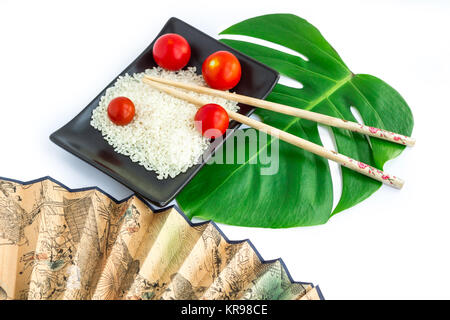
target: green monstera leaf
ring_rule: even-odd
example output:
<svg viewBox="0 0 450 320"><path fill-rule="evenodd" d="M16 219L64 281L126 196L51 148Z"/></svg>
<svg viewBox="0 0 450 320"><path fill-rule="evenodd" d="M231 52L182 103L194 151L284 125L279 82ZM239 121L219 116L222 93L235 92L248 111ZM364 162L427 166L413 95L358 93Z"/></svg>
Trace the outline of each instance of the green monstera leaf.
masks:
<svg viewBox="0 0 450 320"><path fill-rule="evenodd" d="M177 197L178 203L188 216L214 220L223 223L242 226L277 228L323 224L333 215L355 205L368 197L381 187L381 183L342 167L342 194L336 207L333 211L333 188L328 161L283 142L279 141L279 172L274 175L260 175L260 169L266 165L260 161L258 155L270 147L274 140L268 139L265 144L260 144L257 150L249 151L244 163L226 164L213 164L205 166ZM250 42L224 39L223 42L273 68L283 75L301 83L304 87L298 88L277 84L267 100L309 110L357 122L351 111L351 106L358 110L365 124L408 135L413 131L413 116L408 106L398 92L381 80L371 75L352 73L337 53L316 28L300 17L288 14L271 14L246 20L230 27L220 34L248 36L268 41L296 51L301 55L293 55ZM385 162L398 156L405 147L345 130L332 128L338 152L382 169ZM316 123L264 110L257 110L256 114L260 116L263 122L319 144L321 141Z"/></svg>

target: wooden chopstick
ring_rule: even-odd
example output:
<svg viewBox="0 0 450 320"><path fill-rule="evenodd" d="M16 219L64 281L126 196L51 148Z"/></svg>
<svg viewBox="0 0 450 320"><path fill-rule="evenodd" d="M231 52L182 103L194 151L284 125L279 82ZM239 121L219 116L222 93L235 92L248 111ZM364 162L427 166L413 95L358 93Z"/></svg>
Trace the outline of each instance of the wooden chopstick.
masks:
<svg viewBox="0 0 450 320"><path fill-rule="evenodd" d="M245 116L233 111L228 111L229 118L271 135L298 147L338 163L341 165L395 188L401 189L404 183L402 179L388 174L371 166L331 150L329 150L321 146L281 130ZM207 103L186 93L163 84L156 82L144 77L143 82L148 84L154 88L200 107Z"/></svg>
<svg viewBox="0 0 450 320"><path fill-rule="evenodd" d="M265 109L317 122L329 126L345 129L392 142L408 146L415 146L415 139L410 137L395 133L382 129L372 127L338 118L333 117L318 113L293 107L272 102L225 91L217 90L211 88L169 80L151 76L145 76L145 78L156 82L163 83L172 86L200 93L206 94Z"/></svg>

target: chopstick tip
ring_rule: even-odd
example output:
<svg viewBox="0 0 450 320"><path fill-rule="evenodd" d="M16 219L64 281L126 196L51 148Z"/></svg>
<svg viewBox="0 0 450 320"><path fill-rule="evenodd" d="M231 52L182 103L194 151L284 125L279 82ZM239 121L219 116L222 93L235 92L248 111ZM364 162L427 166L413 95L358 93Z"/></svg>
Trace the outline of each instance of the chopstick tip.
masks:
<svg viewBox="0 0 450 320"><path fill-rule="evenodd" d="M410 137L407 141L407 145L410 147L411 147L415 146L416 142L416 139Z"/></svg>

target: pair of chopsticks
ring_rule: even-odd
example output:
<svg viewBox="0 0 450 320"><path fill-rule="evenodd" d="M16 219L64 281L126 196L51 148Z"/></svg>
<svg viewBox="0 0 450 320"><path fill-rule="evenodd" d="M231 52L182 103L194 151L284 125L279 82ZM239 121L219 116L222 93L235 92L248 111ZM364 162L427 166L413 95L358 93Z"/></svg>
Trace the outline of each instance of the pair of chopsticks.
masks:
<svg viewBox="0 0 450 320"><path fill-rule="evenodd" d="M345 129L407 146L413 146L415 143L415 139L406 136L380 129L367 126L357 123L309 111L233 93L195 85L168 80L150 76L144 76L143 81L156 89L193 104L200 107L207 103L186 93L170 87L170 86L218 97L253 106L313 121L329 126ZM234 120L276 137L291 144L320 156L336 162L341 165L388 185L398 189L402 188L404 181L397 177L386 173L378 169L354 159L331 150L281 130L235 112L227 111L230 119Z"/></svg>

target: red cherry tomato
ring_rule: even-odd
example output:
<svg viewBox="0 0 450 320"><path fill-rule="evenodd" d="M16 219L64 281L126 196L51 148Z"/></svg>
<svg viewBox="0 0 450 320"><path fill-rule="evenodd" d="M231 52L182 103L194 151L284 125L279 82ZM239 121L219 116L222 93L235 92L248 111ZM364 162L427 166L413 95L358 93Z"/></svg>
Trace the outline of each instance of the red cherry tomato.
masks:
<svg viewBox="0 0 450 320"><path fill-rule="evenodd" d="M231 53L227 51L217 51L209 56L203 63L202 68L202 74L207 84L211 87L215 89L224 90L228 90L232 88L237 85L240 80L241 76L241 66L239 60Z"/></svg>
<svg viewBox="0 0 450 320"><path fill-rule="evenodd" d="M229 117L227 112L224 108L217 104L207 104L198 109L194 119L197 130L202 133L202 135L208 138L216 138L222 136L225 132L228 127L229 123Z"/></svg>
<svg viewBox="0 0 450 320"><path fill-rule="evenodd" d="M107 109L109 118L114 124L119 125L126 125L130 123L133 119L135 114L135 107L132 101L125 97L118 97L111 100L109 104Z"/></svg>
<svg viewBox="0 0 450 320"><path fill-rule="evenodd" d="M161 36L157 39L153 47L153 56L156 63L161 67L168 70L175 71L181 69L186 66L189 61L191 54L191 49L189 44L185 38L177 34L169 33Z"/></svg>

